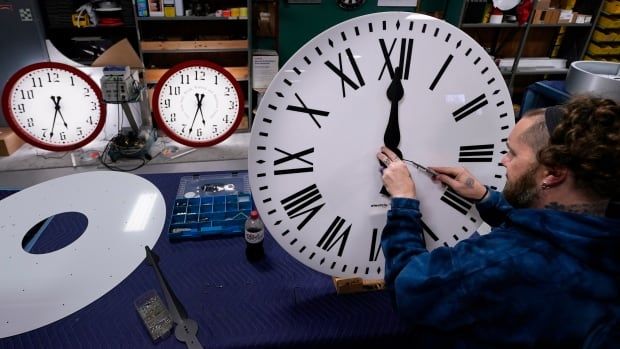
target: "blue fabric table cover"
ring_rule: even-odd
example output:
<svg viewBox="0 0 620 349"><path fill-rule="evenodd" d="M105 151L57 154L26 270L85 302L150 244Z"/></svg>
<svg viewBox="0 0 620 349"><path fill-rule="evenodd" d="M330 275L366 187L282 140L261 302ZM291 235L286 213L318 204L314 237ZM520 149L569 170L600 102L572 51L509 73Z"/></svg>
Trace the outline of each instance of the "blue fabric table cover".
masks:
<svg viewBox="0 0 620 349"><path fill-rule="evenodd" d="M393 348L402 346L411 347L413 337L411 331L400 322L392 307L391 299L386 291L377 291L348 295L337 295L331 277L312 270L290 256L267 233L264 244L266 256L262 261L252 264L246 260L244 252L245 244L242 237L176 242L170 243L163 232L153 250L160 256L160 268L188 312L188 316L198 322L198 338L205 348L304 348L347 347L364 344ZM147 290L154 289L164 298L153 268L143 262L133 273L113 289L86 307L62 319L41 328L0 340L0 348L186 348L172 335L157 343L153 343L134 306L134 301ZM188 173L142 175L160 189L166 202L167 225L180 178ZM50 252L58 243L63 246L76 237L50 234L46 230L34 248ZM7 196L11 191L0 191L0 198ZM55 222L60 226L74 222Z"/></svg>

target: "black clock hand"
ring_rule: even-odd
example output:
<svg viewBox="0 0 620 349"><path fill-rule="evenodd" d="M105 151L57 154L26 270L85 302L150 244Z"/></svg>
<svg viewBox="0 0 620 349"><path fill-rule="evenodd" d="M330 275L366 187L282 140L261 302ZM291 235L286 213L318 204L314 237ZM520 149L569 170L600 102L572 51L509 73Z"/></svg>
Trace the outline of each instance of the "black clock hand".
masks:
<svg viewBox="0 0 620 349"><path fill-rule="evenodd" d="M188 318L187 312L182 304L175 294L162 273L158 265L159 257L147 246L145 246L147 259L147 263L153 267L155 271L166 300L167 305L172 319L176 324L175 329L175 337L180 341L185 343L189 349L201 349L203 348L196 336L198 328L196 321Z"/></svg>
<svg viewBox="0 0 620 349"><path fill-rule="evenodd" d="M398 104L404 94L404 90L401 81L402 75L402 71L400 67L396 67L392 80L392 81L388 87L386 94L391 103L390 113L387 127L384 136L384 145L391 150L402 160L402 152L398 149L398 145L400 142L400 133L398 119ZM390 195L384 185L379 192L382 194L388 196ZM380 166L385 167L385 165L379 160Z"/></svg>
<svg viewBox="0 0 620 349"><path fill-rule="evenodd" d="M404 94L404 90L401 82L402 74L402 70L398 66L395 70L393 79L387 90L387 97L391 102L391 106L388 124L384 136L384 142L385 146L397 154L398 157L402 159L402 154L398 147L400 140L400 133L398 117L398 105Z"/></svg>
<svg viewBox="0 0 620 349"><path fill-rule="evenodd" d="M68 129L68 125L64 119L64 116L62 115L61 108L59 103L61 99L61 96L57 96L57 99L54 100L55 106L56 111L57 111L61 118L65 127ZM52 98L54 98L53 95Z"/></svg>
<svg viewBox="0 0 620 349"><path fill-rule="evenodd" d="M193 129L193 126L195 122L197 116L200 109L201 103L201 98L200 98L198 93L195 93L195 95L197 102L197 106L195 114L191 125L188 131L188 132L190 135Z"/></svg>
<svg viewBox="0 0 620 349"><path fill-rule="evenodd" d="M53 137L56 118L59 110L56 106L56 101L55 96L51 96L51 98L55 105L55 112L54 114L52 126L50 132L50 139Z"/></svg>
<svg viewBox="0 0 620 349"><path fill-rule="evenodd" d="M203 94L201 94L198 102L198 106L200 114L202 119L203 127L207 126L206 125L206 121L205 121L202 109L202 102L205 95Z"/></svg>

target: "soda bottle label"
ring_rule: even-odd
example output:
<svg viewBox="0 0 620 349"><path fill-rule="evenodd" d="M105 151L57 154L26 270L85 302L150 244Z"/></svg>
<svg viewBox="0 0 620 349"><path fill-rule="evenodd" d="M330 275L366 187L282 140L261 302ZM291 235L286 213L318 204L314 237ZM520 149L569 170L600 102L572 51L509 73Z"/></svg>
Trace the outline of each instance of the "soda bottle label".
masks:
<svg viewBox="0 0 620 349"><path fill-rule="evenodd" d="M245 240L249 243L255 244L260 242L263 241L264 235L263 231L259 229L256 230L252 229L247 229L245 232Z"/></svg>

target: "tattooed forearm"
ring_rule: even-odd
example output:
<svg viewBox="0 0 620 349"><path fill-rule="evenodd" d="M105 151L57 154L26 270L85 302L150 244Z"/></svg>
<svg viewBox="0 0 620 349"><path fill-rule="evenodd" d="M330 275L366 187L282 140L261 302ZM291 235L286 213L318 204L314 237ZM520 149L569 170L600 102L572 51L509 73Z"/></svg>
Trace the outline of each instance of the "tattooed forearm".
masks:
<svg viewBox="0 0 620 349"><path fill-rule="evenodd" d="M552 202L546 205L545 208L568 212L572 213L587 214L593 215L604 216L608 203L605 201L600 201L598 202L587 203L571 204L563 204L556 202Z"/></svg>

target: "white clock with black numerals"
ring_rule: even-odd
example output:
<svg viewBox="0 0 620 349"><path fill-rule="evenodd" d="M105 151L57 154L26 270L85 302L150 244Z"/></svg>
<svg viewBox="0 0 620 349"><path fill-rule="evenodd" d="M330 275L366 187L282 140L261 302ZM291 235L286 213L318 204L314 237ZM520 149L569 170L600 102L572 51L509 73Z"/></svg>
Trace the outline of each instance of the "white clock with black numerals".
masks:
<svg viewBox="0 0 620 349"><path fill-rule="evenodd" d="M201 147L212 146L225 140L236 130L242 120L244 108L244 99L238 82L226 69L212 62L203 60L196 60L178 64L169 69L158 82L155 88L152 101L154 114L157 125L171 138L183 144L195 147Z"/></svg>
<svg viewBox="0 0 620 349"><path fill-rule="evenodd" d="M11 129L25 141L36 147L53 151L64 151L73 150L88 144L99 134L105 123L106 111L105 103L103 103L101 90L91 78L83 72L69 65L53 62L41 62L24 67L12 75L3 90L2 101L3 112Z"/></svg>
<svg viewBox="0 0 620 349"><path fill-rule="evenodd" d="M382 192L381 172L375 155L383 144L400 153L402 157L427 166L465 166L485 184L498 189L503 188L505 171L499 164L508 134L514 123L512 104L504 79L491 58L471 37L448 23L425 15L402 12L383 12L358 17L334 26L315 37L298 50L276 75L260 104L252 129L248 164L253 198L270 233L287 252L315 270L334 276L370 278L383 278L384 260L379 241L390 202ZM411 167L421 205L424 236L429 250L443 245L453 245L474 233L482 222L473 203L435 182L423 172Z"/></svg>

